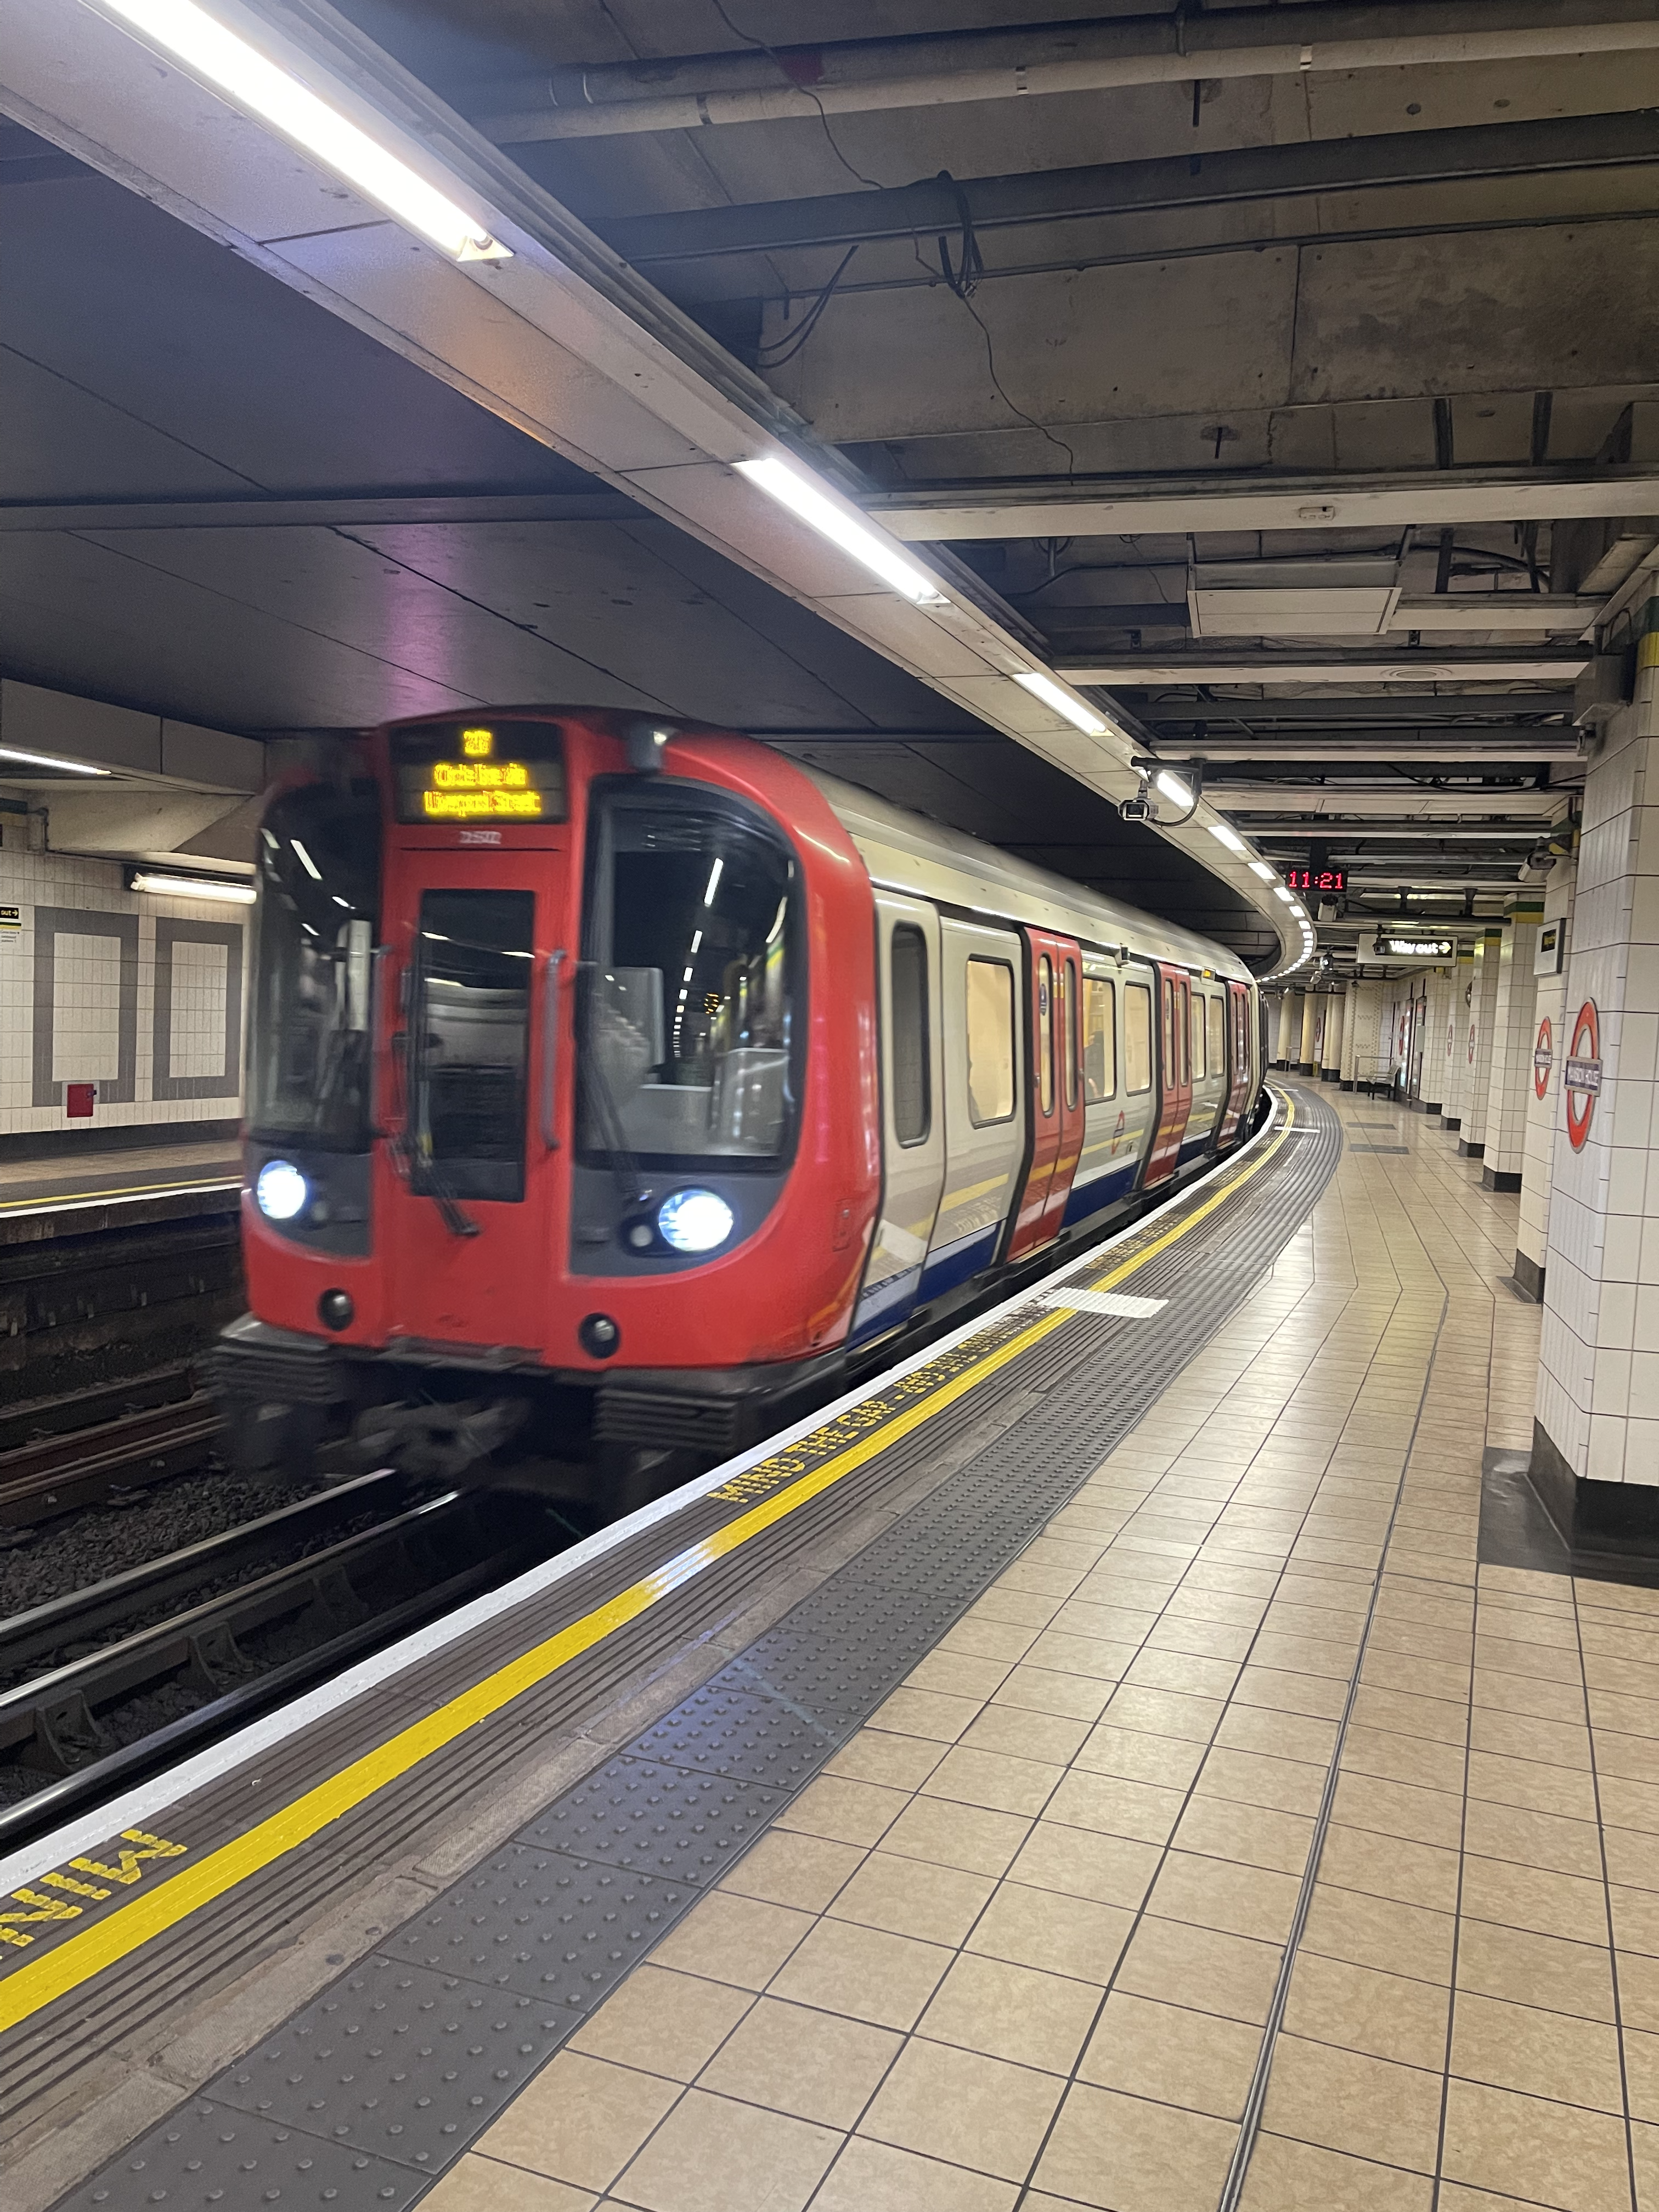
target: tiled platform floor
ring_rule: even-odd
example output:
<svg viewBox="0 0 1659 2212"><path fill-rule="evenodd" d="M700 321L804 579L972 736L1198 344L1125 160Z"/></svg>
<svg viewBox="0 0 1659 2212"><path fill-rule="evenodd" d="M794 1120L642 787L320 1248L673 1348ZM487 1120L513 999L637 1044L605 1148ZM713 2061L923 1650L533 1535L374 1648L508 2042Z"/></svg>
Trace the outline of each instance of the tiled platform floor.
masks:
<svg viewBox="0 0 1659 2212"><path fill-rule="evenodd" d="M1529 1439L1538 1314L1498 1283L1512 1264L1516 1199L1488 1195L1449 1135L1368 1101L1341 1100L1346 1134L1410 1152L1347 1155L1318 1212L1211 1349L726 1882L680 1925L427 2198L430 2212L586 2212L598 2203L659 2212L1213 2212L1224 2189L1350 1684L1359 1674L1326 1843L1271 2057L1264 2118L1242 2196L1248 2212L1656 2211L1659 2172L1659 1593L1475 1565L1481 1449ZM1368 1637L1366 1611L1384 1544L1388 1556Z"/></svg>

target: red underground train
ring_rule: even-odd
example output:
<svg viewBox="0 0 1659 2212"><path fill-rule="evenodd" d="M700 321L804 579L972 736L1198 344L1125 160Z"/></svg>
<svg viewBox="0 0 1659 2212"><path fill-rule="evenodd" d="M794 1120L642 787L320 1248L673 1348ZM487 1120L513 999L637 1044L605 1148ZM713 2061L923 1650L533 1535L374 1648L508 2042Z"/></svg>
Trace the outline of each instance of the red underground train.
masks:
<svg viewBox="0 0 1659 2212"><path fill-rule="evenodd" d="M1083 1239L1099 1236L1243 1139L1255 1115L1262 1065L1255 985L1232 954L728 734L609 712L520 708L398 723L358 742L334 775L279 787L264 812L249 1050L243 1242L251 1310L220 1339L216 1376L245 1469L395 1463L451 1478L525 1481L612 1504L732 1451Z"/></svg>

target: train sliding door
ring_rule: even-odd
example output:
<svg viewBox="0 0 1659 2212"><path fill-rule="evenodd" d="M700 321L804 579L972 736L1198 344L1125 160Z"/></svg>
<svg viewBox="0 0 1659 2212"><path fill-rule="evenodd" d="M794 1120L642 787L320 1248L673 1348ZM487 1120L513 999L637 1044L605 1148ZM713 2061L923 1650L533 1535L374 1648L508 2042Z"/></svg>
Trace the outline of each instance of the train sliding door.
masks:
<svg viewBox="0 0 1659 2212"><path fill-rule="evenodd" d="M1218 1144L1224 1147L1237 1139L1249 1102L1251 1075L1251 1029L1249 986L1237 982L1229 982L1226 988L1227 1041L1229 1085L1227 1098L1218 1135Z"/></svg>
<svg viewBox="0 0 1659 2212"><path fill-rule="evenodd" d="M1015 931L948 916L940 918L940 1024L943 1045L943 1108L946 1155L944 1186L923 1273L922 1299L938 1297L991 1267L1018 1182L1026 1143L1023 1102L1025 1071L1021 1006L1023 945Z"/></svg>
<svg viewBox="0 0 1659 2212"><path fill-rule="evenodd" d="M1080 1087L1079 1033L1081 995L1079 948L1075 941L1026 927L1028 1023L1031 1042L1027 1102L1030 1132L1027 1170L1005 1258L1014 1261L1052 1241L1058 1235L1082 1147L1084 1112Z"/></svg>
<svg viewBox="0 0 1659 2212"><path fill-rule="evenodd" d="M936 909L926 902L880 892L876 899L882 1094L883 1203L853 1327L854 1340L896 1326L916 1304L944 1188L946 1155L943 1033L940 1019L940 921Z"/></svg>
<svg viewBox="0 0 1659 2212"><path fill-rule="evenodd" d="M1191 986L1188 974L1164 963L1158 963L1159 1112L1144 1180L1148 1188L1165 1181L1175 1172L1192 1107L1193 1091L1190 1056Z"/></svg>

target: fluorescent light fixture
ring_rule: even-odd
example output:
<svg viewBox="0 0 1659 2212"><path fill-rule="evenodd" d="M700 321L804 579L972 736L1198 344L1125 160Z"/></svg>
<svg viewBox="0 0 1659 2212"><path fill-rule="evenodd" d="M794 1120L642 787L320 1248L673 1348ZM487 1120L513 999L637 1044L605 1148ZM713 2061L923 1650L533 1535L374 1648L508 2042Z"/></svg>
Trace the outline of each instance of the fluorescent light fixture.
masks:
<svg viewBox="0 0 1659 2212"><path fill-rule="evenodd" d="M905 599L918 605L941 605L946 601L935 577L906 556L900 549L839 505L808 477L776 458L768 457L736 463L738 471Z"/></svg>
<svg viewBox="0 0 1659 2212"><path fill-rule="evenodd" d="M1275 881L1277 872L1271 865L1256 857L1249 862L1249 869L1262 881L1271 883Z"/></svg>
<svg viewBox="0 0 1659 2212"><path fill-rule="evenodd" d="M1103 736L1109 726L1091 710L1073 696L1053 678L1037 671L1016 672L1015 681L1085 734Z"/></svg>
<svg viewBox="0 0 1659 2212"><path fill-rule="evenodd" d="M1287 905L1294 903L1293 895L1283 884L1275 884L1275 895Z"/></svg>
<svg viewBox="0 0 1659 2212"><path fill-rule="evenodd" d="M390 149L194 0L98 0L103 9L171 54L196 76L331 169L391 215L458 261L509 258L511 251L495 240L485 227Z"/></svg>
<svg viewBox="0 0 1659 2212"><path fill-rule="evenodd" d="M110 769L52 756L46 756L9 746L0 746L0 761L10 761L27 765L94 776L107 776L112 773Z"/></svg>
<svg viewBox="0 0 1659 2212"><path fill-rule="evenodd" d="M1156 787L1161 793L1174 804L1189 809L1194 801L1191 788L1183 779L1169 770L1160 770L1155 779Z"/></svg>
<svg viewBox="0 0 1659 2212"><path fill-rule="evenodd" d="M319 882L323 879L320 872L304 844L299 839L290 839L291 848L313 881Z"/></svg>
<svg viewBox="0 0 1659 2212"><path fill-rule="evenodd" d="M1218 822L1206 825L1210 834L1219 842L1228 852L1242 855L1245 850L1243 842L1228 824Z"/></svg>
<svg viewBox="0 0 1659 2212"><path fill-rule="evenodd" d="M147 869L131 872L126 887L131 891L159 896L210 900L243 905L254 904L257 894L252 884L224 879L165 873Z"/></svg>

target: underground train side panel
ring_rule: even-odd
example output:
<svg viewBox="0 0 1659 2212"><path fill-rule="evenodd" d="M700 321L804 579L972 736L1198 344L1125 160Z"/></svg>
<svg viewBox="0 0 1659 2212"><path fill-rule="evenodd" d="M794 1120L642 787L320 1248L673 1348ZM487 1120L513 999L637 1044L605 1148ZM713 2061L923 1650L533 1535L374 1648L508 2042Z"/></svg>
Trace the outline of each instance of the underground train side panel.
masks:
<svg viewBox="0 0 1659 2212"><path fill-rule="evenodd" d="M313 1435L392 1404L447 1435L446 1449L489 1452L536 1404L617 1444L729 1449L747 1434L745 1408L776 1402L921 1316L939 1316L1067 1237L1097 1231L1242 1135L1259 1080L1253 983L1217 948L912 817L742 738L590 711L515 709L402 724L374 734L333 778L285 786L266 808L250 1045L245 1246L252 1312L222 1340L218 1379L229 1405Z"/></svg>

